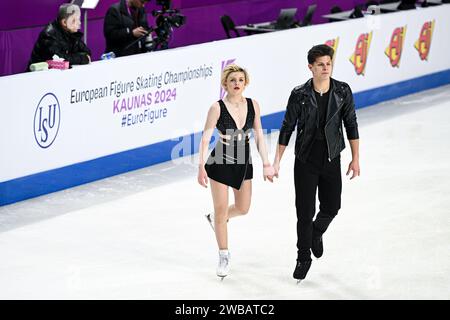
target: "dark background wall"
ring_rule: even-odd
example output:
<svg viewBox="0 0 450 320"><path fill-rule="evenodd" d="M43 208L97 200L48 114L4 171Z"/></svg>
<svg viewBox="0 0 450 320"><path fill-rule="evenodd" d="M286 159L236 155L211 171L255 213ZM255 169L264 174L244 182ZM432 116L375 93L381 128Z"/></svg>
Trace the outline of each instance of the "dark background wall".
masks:
<svg viewBox="0 0 450 320"><path fill-rule="evenodd" d="M216 0L172 0L172 7L179 9L187 18L187 23L179 29L175 29L170 44L171 48L223 39L226 37L220 21L220 16L227 14L231 16L237 25L262 22L276 19L281 8L298 7L297 19L301 20L308 6L314 3L318 5L313 18L313 24L328 22L320 16L329 13L331 7L338 5L344 10L350 10L357 4L365 3L363 0ZM23 72L26 67L34 44L42 28L49 22L55 19L60 4L70 2L66 0L34 0L10 1L1 0L0 5L0 76ZM87 43L93 53L93 60L98 60L104 49L105 43L103 35L103 18L109 6L119 0L100 0L96 9L88 11L88 24ZM146 5L150 24L154 26L154 20L150 12L154 9L159 9L154 0ZM84 12L82 12L82 32L84 29L83 20Z"/></svg>

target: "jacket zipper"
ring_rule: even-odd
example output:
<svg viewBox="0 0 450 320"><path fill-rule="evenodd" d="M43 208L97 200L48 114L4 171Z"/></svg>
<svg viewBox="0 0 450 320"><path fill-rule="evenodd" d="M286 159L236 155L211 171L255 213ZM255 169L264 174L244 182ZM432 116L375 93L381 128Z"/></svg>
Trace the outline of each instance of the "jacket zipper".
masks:
<svg viewBox="0 0 450 320"><path fill-rule="evenodd" d="M329 147L328 138L326 134L327 131L326 130L327 126L338 112L339 112L341 108L339 108L335 113L329 120L326 124L325 127L325 139L327 144L328 156L328 161L331 162L331 156ZM341 96L341 101L343 100Z"/></svg>

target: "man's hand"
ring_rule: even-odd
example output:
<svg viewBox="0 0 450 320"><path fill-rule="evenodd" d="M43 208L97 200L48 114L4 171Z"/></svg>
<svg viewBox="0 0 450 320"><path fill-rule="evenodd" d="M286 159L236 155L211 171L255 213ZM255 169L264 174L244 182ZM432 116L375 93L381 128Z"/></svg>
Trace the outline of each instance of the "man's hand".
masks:
<svg viewBox="0 0 450 320"><path fill-rule="evenodd" d="M132 30L132 32L134 37L138 38L148 33L143 27L138 27Z"/></svg>
<svg viewBox="0 0 450 320"><path fill-rule="evenodd" d="M352 160L349 165L348 170L346 174L348 176L352 170L353 172L353 173L350 179L350 180L356 177L356 176L360 176L360 170L359 161L357 160Z"/></svg>

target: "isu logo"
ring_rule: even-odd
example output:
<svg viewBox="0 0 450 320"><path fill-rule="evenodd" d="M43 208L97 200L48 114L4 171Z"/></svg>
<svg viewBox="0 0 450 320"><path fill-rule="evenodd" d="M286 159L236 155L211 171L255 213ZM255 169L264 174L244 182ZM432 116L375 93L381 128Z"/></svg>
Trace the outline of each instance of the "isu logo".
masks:
<svg viewBox="0 0 450 320"><path fill-rule="evenodd" d="M56 96L52 93L48 93L43 96L39 102L35 112L34 121L34 131L35 139L38 145L42 148L47 148L52 145L57 135L59 130L60 120L60 105L58 100Z"/></svg>
<svg viewBox="0 0 450 320"><path fill-rule="evenodd" d="M351 63L354 65L355 71L357 75L364 75L364 71L366 66L369 49L372 36L372 32L368 33L362 34L358 38L354 54L350 58Z"/></svg>
<svg viewBox="0 0 450 320"><path fill-rule="evenodd" d="M394 30L391 39L389 46L386 48L385 53L388 58L389 58L391 66L394 67L399 67L405 36L406 30L406 26L404 27L399 27Z"/></svg>
<svg viewBox="0 0 450 320"><path fill-rule="evenodd" d="M419 38L415 43L414 46L418 51L421 60L428 60L428 57L430 49L433 31L434 30L435 20L431 21L425 22L421 30Z"/></svg>
<svg viewBox="0 0 450 320"><path fill-rule="evenodd" d="M338 45L339 41L339 37L337 37L337 38L326 41L325 44L326 45L331 46L329 47L333 48L334 52L332 59L334 62L334 58L335 58Z"/></svg>
<svg viewBox="0 0 450 320"><path fill-rule="evenodd" d="M235 59L231 59L222 61L221 66L221 71L223 71L225 67L231 64L233 64L236 59L234 58ZM220 87L220 99L223 99L226 93L221 84Z"/></svg>

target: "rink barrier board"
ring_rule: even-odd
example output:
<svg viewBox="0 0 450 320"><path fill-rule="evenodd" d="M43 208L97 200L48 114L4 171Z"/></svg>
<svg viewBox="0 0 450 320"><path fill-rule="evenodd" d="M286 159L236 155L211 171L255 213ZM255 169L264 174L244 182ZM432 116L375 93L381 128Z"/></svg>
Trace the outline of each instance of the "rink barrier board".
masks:
<svg viewBox="0 0 450 320"><path fill-rule="evenodd" d="M87 161L60 168L26 176L0 183L0 206L6 205L73 187L127 172L143 168L160 163L171 160L172 149L183 139L191 139L191 148L178 156L186 156L198 152L198 146L192 142L200 141L201 131L177 139L169 140ZM357 109L410 94L444 85L450 84L450 70L443 71L365 91L354 93L355 104ZM283 119L284 111L268 114L261 117L263 128L267 130L278 130Z"/></svg>

